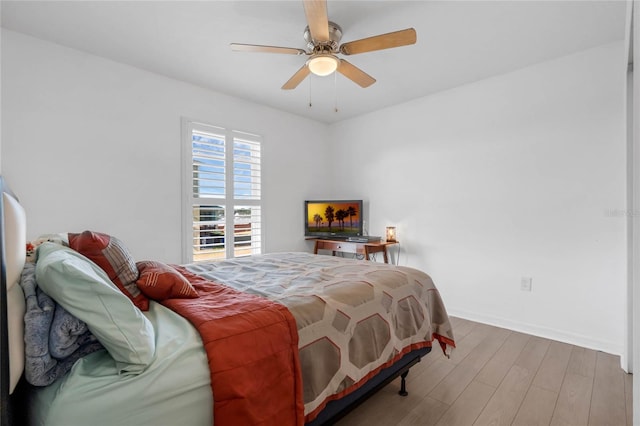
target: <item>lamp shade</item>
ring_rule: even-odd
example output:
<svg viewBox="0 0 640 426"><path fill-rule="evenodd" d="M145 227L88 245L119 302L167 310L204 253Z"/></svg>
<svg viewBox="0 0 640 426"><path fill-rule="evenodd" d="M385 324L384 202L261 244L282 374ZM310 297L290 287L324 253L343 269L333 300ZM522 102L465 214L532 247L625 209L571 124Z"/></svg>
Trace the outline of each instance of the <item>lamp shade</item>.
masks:
<svg viewBox="0 0 640 426"><path fill-rule="evenodd" d="M337 68L339 63L338 58L333 55L329 54L320 54L312 57L307 63L309 70L314 74L320 76L326 76L334 72Z"/></svg>
<svg viewBox="0 0 640 426"><path fill-rule="evenodd" d="M395 242L397 241L396 232L396 228L393 226L389 226L387 227L386 228L386 241L389 242Z"/></svg>

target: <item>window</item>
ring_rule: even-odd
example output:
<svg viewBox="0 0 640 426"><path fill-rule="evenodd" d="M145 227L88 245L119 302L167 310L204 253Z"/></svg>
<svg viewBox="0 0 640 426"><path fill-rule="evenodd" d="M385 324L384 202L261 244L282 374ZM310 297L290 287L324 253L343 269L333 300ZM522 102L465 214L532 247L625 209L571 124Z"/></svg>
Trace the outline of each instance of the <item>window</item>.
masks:
<svg viewBox="0 0 640 426"><path fill-rule="evenodd" d="M184 243L183 256L185 262L238 257L261 253L262 248L261 207L261 138L255 135L194 122L183 119L184 137L184 190Z"/></svg>

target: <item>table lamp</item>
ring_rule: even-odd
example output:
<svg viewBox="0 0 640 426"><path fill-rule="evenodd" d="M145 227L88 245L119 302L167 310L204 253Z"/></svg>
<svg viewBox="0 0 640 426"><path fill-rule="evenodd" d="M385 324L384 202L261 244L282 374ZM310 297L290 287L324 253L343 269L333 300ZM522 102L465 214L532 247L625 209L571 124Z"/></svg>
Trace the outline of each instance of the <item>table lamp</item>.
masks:
<svg viewBox="0 0 640 426"><path fill-rule="evenodd" d="M387 226L386 229L386 241L389 242L396 242L396 228L393 226Z"/></svg>

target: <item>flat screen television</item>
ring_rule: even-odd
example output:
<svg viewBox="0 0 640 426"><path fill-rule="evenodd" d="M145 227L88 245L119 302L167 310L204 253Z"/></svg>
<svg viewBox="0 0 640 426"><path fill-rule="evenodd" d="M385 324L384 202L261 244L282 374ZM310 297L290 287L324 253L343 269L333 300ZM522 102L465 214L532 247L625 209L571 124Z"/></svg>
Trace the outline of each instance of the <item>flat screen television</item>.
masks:
<svg viewBox="0 0 640 426"><path fill-rule="evenodd" d="M363 235L363 200L307 200L305 203L305 213L304 218L305 236L310 237L326 237L345 238Z"/></svg>

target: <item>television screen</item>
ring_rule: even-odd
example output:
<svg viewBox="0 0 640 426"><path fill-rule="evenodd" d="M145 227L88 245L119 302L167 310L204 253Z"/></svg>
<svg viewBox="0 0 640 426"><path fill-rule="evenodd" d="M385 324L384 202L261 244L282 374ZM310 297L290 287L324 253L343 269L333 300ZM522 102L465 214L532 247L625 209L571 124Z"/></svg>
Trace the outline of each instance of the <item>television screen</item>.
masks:
<svg viewBox="0 0 640 426"><path fill-rule="evenodd" d="M359 236L363 235L363 229L362 210L363 204L362 200L307 200L305 203L305 236L316 237L342 237Z"/></svg>

